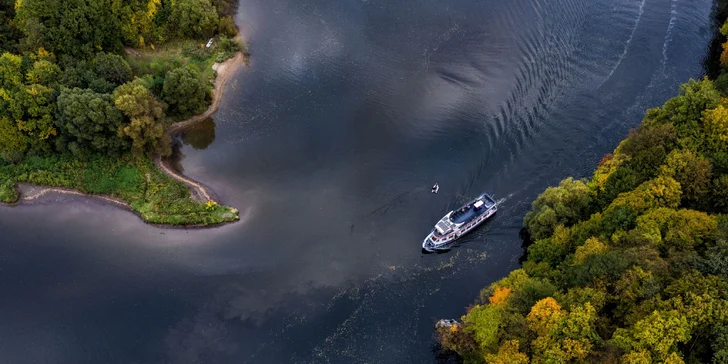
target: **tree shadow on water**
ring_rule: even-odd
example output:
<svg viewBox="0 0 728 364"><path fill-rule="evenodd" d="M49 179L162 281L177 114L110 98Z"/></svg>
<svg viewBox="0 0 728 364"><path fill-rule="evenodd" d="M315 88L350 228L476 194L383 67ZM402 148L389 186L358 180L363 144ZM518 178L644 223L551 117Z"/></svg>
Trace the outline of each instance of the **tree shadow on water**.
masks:
<svg viewBox="0 0 728 364"><path fill-rule="evenodd" d="M208 118L184 131L179 138L175 138L172 144L172 153L167 159L168 165L180 174L184 174L184 169L182 162L185 156L181 150L183 145L189 146L196 150L204 150L215 141L215 130L216 124L212 118Z"/></svg>
<svg viewBox="0 0 728 364"><path fill-rule="evenodd" d="M208 118L184 131L181 136L182 144L188 145L197 150L203 150L205 149L214 142L216 136L215 131L216 124L212 118Z"/></svg>

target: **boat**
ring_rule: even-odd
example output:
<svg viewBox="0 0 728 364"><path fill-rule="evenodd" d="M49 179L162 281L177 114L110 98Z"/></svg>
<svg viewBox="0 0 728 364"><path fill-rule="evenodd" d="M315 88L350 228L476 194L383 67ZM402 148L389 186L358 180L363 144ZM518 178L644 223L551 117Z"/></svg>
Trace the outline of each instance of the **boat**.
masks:
<svg viewBox="0 0 728 364"><path fill-rule="evenodd" d="M497 210L497 203L490 195L484 194L456 210L451 211L438 221L434 228L424 240L422 246L427 251L435 251L449 248L453 242L473 229L495 214Z"/></svg>

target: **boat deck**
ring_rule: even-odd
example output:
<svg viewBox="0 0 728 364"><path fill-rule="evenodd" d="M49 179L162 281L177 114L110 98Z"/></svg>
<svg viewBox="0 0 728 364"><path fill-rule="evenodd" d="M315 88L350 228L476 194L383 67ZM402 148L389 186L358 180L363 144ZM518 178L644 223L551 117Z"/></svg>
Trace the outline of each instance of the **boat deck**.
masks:
<svg viewBox="0 0 728 364"><path fill-rule="evenodd" d="M472 220L486 211L495 205L495 201L487 196L483 196L479 199L484 202L484 205L479 208L476 208L472 205L475 203L470 203L464 206L459 209L454 211L450 218L454 223L458 224L468 222Z"/></svg>

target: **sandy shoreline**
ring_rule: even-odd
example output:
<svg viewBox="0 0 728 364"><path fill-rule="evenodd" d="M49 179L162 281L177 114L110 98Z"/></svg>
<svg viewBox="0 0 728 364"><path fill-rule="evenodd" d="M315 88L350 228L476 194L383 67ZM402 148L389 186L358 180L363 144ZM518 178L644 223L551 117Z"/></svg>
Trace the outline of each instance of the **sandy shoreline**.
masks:
<svg viewBox="0 0 728 364"><path fill-rule="evenodd" d="M222 63L214 63L213 68L217 73L214 83L212 103L205 112L182 121L174 123L167 128L166 133L173 137L180 133L213 115L218 109L220 101L223 97L225 84L240 66L244 64L245 56L242 52L238 52L234 57ZM84 193L74 189L57 187L49 187L23 183L19 183L18 187L20 198L14 203L4 203L0 202L0 206L15 206L33 201L48 194L52 193L85 197L92 197L122 208L133 213L143 220L140 214L131 207L126 201L110 196ZM168 166L163 158L156 156L152 160L164 173L186 185L190 191L190 197L196 202L206 202L210 201L219 202L214 199L214 193L201 184L178 173ZM158 227L169 228L199 228L220 226L227 223L209 225L200 224L177 226L179 225L156 224L144 222L147 224Z"/></svg>

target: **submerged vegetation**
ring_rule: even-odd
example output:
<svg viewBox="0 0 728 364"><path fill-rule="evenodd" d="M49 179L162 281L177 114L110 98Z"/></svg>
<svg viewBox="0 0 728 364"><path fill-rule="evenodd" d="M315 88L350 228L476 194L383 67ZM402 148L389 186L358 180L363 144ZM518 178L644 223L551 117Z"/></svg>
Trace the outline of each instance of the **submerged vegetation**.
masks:
<svg viewBox="0 0 728 364"><path fill-rule="evenodd" d="M212 100L213 63L229 59L245 47L234 38L237 32L232 16L236 8L235 0L0 0L0 164L0 202L15 202L20 197L15 185L20 182L77 189L83 192L108 195L123 199L148 222L172 224L207 224L236 220L236 210L227 207L194 202L185 186L158 169L152 161L153 156L168 156L171 152L171 137L165 132L171 123L205 111ZM208 38L217 38L210 48L206 46Z"/></svg>
<svg viewBox="0 0 728 364"><path fill-rule="evenodd" d="M440 342L445 348L456 351L468 362L509 363L554 363L577 362L638 363L728 363L728 177L728 73L724 72L715 83L709 80L691 81L681 86L679 95L658 108L648 110L642 123L609 155L602 160L591 178L583 180L565 179L558 187L550 187L533 202L532 209L525 217L525 227L534 243L529 247L524 265L483 290L476 305L471 307L460 323L437 329ZM728 67L728 42L722 64ZM728 35L728 25L722 33Z"/></svg>

